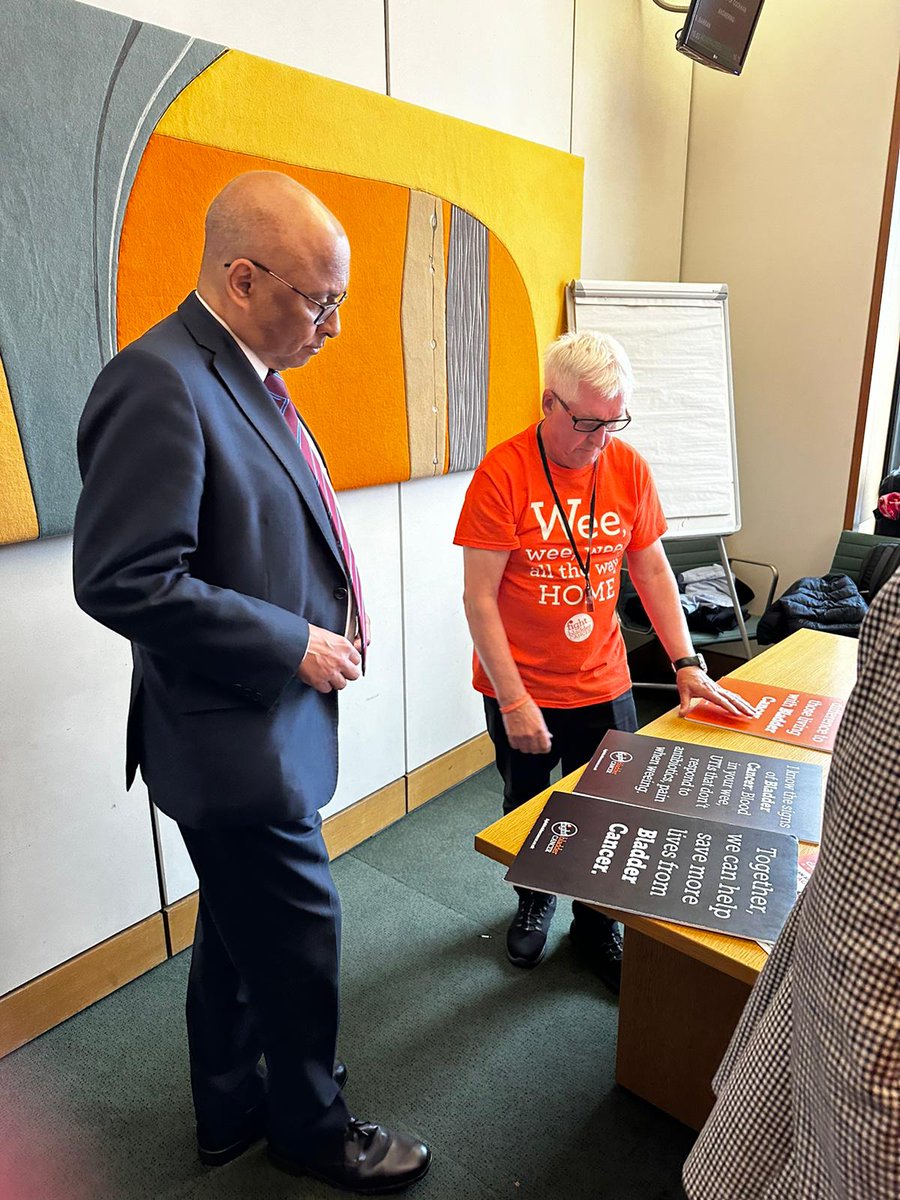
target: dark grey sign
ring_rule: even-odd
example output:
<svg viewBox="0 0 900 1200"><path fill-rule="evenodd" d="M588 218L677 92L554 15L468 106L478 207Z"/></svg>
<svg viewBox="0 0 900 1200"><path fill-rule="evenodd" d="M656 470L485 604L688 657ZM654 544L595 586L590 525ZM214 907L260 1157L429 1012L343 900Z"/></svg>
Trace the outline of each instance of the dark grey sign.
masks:
<svg viewBox="0 0 900 1200"><path fill-rule="evenodd" d="M791 836L662 811L647 810L607 800L556 791L551 796L506 876L508 882L549 893L560 894L620 910L750 939L771 941L776 938L797 897L798 840Z"/></svg>
<svg viewBox="0 0 900 1200"><path fill-rule="evenodd" d="M678 814L692 815L743 826L789 833L805 841L818 843L821 836L823 772L819 765L636 734L609 731L575 787L576 792Z"/></svg>

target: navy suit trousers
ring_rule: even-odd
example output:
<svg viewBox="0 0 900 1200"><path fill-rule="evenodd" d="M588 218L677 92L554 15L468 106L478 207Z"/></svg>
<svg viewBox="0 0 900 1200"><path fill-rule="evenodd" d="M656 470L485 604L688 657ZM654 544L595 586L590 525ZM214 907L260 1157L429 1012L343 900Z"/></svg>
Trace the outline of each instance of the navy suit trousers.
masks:
<svg viewBox="0 0 900 1200"><path fill-rule="evenodd" d="M302 820L266 826L199 830L181 825L181 832L200 882L200 905L188 988L187 1015L192 1087L201 1143L226 1143L240 1131L247 1110L266 1103L269 1138L280 1147L301 1157L344 1129L348 1120L346 1105L333 1079L339 1008L340 904L330 870L318 812Z"/></svg>

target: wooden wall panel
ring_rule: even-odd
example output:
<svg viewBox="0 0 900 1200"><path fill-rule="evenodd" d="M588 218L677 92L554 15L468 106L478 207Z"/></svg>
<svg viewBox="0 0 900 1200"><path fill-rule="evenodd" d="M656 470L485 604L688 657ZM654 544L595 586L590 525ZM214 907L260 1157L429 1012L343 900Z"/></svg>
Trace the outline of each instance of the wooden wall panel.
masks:
<svg viewBox="0 0 900 1200"><path fill-rule="evenodd" d="M0 1057L14 1050L124 985L165 960L167 953L164 925L160 912L150 917L0 998Z"/></svg>

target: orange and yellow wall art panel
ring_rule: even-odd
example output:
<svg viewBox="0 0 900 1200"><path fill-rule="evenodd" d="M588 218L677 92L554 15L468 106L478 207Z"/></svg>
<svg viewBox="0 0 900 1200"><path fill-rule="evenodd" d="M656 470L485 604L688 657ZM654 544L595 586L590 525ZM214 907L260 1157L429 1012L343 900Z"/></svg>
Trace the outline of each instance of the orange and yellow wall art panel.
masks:
<svg viewBox="0 0 900 1200"><path fill-rule="evenodd" d="M582 162L575 157L324 78L64 0L21 0L1 60L40 60L31 85L36 133L18 102L0 145L16 177L0 176L0 250L32 272L14 279L0 303L0 351L6 370L0 381L0 543L68 531L78 489L74 429L93 377L110 356L174 309L197 282L205 207L227 181L247 169L279 169L315 191L343 222L352 248L350 295L342 310L342 336L326 353L287 377L292 394L325 450L337 488L353 488L472 469L489 448L536 418L539 410L541 348L561 330L565 283L580 272ZM82 105L63 107L57 82L77 62ZM65 149L63 186L49 198L40 183ZM0 79L0 106L13 105L13 91Z"/></svg>

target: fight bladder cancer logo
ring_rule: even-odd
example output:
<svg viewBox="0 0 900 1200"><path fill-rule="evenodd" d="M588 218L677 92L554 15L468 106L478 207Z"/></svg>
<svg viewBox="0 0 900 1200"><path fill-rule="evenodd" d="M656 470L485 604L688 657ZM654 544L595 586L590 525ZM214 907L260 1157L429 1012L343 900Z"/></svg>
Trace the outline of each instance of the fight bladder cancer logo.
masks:
<svg viewBox="0 0 900 1200"><path fill-rule="evenodd" d="M545 849L545 853L556 855L563 850L568 840L578 834L578 827L572 822L562 820L554 823L551 827L552 835Z"/></svg>
<svg viewBox="0 0 900 1200"><path fill-rule="evenodd" d="M634 756L626 751L619 750L611 753L609 757L609 764L606 773L612 775L616 775L621 772L626 763L631 762Z"/></svg>

